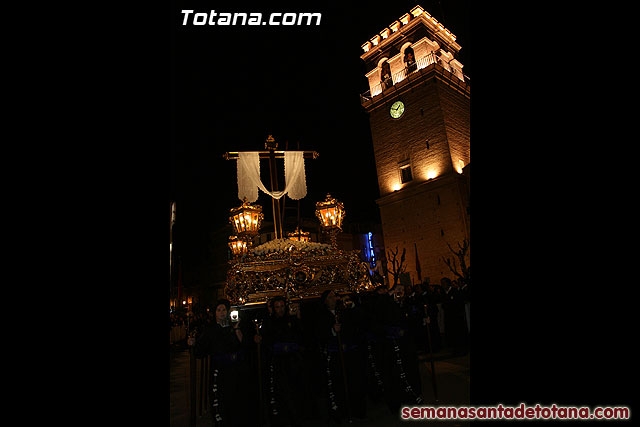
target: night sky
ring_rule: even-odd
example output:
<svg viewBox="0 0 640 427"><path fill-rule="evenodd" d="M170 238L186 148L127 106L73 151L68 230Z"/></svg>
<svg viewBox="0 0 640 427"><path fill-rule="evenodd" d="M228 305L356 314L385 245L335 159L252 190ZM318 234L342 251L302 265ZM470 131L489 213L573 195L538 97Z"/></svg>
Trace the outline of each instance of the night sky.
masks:
<svg viewBox="0 0 640 427"><path fill-rule="evenodd" d="M229 209L238 206L236 175L236 162L223 160L222 154L228 151L263 150L266 137L271 133L278 143L278 149L298 149L319 151L319 159L305 161L308 194L301 202L301 216L314 217L315 202L323 199L328 192L345 204L347 222L379 222L379 212L375 201L379 196L368 116L360 104L359 95L368 90L361 45L419 3L457 36L457 42L462 46L459 59L465 65L464 72L472 78L470 62L469 1L410 1L390 2L386 8L367 2L300 3L288 5L281 3L215 3L189 0L174 2L172 11L171 58L171 178L170 197L177 202L177 225L180 229L180 253L186 266L190 256L201 256L210 243L208 234L227 226ZM198 12L262 12L265 18L272 12L323 13L320 26L182 26L182 9L192 9ZM257 203L262 205L267 222L272 218L270 197L260 191ZM262 181L269 187L269 178L265 171L266 161L262 161ZM283 162L279 161L279 190L283 188ZM287 206L293 206L294 202L287 198Z"/></svg>

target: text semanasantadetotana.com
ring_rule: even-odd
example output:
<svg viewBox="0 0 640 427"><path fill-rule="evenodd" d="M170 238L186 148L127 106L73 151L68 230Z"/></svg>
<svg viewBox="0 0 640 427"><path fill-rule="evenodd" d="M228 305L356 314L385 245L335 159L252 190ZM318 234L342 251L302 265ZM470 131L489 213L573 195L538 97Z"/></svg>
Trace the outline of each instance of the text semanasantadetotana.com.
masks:
<svg viewBox="0 0 640 427"><path fill-rule="evenodd" d="M515 407L499 405L495 406L479 406L475 407L469 406L450 407L446 406L438 407L402 407L401 412L401 419L405 420L420 419L472 419L476 420L491 419L511 420L534 419L572 419L576 420L599 419L630 419L630 411L628 407L595 407L592 411L589 407L563 406L558 406L554 403L550 406L542 406L538 404L530 407L523 403Z"/></svg>

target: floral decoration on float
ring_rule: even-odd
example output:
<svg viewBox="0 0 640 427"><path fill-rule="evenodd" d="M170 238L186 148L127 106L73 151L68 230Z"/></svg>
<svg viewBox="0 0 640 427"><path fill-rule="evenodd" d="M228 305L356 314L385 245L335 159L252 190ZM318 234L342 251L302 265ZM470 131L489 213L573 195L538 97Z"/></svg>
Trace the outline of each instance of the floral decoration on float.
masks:
<svg viewBox="0 0 640 427"><path fill-rule="evenodd" d="M258 257L273 255L278 256L289 255L292 251L296 251L309 253L326 254L332 249L331 245L317 242L312 242L298 241L286 238L287 239L278 239L267 242L252 249L248 254Z"/></svg>

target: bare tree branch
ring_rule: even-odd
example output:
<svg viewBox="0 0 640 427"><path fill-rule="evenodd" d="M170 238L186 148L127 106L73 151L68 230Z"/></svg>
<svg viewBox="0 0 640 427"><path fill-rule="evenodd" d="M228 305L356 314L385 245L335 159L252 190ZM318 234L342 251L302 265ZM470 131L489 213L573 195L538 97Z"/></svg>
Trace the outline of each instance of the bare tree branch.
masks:
<svg viewBox="0 0 640 427"><path fill-rule="evenodd" d="M387 263L391 260L391 268L390 273L392 274L394 282L393 283L394 287L399 281L399 276L406 271L407 265L405 264L406 258L406 248L403 248L403 251L401 255L400 260L398 260L398 255L399 249L396 245L395 251L389 249L389 254L387 257Z"/></svg>
<svg viewBox="0 0 640 427"><path fill-rule="evenodd" d="M449 268L453 274L454 273L457 277L464 279L464 276L460 274L457 270L457 266L455 261L455 257L453 260L453 268L451 264L452 259L448 258L442 258L442 259Z"/></svg>
<svg viewBox="0 0 640 427"><path fill-rule="evenodd" d="M458 268L456 264L455 258L451 259L447 258L442 258L443 261L456 276L464 280L468 283L470 278L469 270L466 264L465 258L469 249L469 241L463 238L462 245L459 241L457 245L460 250L456 251L447 243L448 248L458 259L460 263L460 268L462 273L458 272ZM451 264L453 259L453 267Z"/></svg>

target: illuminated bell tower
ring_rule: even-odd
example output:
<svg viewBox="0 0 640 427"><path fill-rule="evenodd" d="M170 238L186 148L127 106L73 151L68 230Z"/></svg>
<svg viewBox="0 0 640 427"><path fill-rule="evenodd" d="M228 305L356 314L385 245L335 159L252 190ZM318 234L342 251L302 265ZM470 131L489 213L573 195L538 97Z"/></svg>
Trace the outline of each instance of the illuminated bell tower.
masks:
<svg viewBox="0 0 640 427"><path fill-rule="evenodd" d="M377 204L380 210L386 250L406 249L407 269L415 283L419 282L416 265L416 251L418 255L422 279L428 276L432 284L439 283L441 277L456 278L442 259L454 257L448 246L457 249L460 242L469 239L468 184L470 156L470 90L468 78L463 74L463 64L457 60L461 46L456 43L454 35L419 5L361 45L364 52L360 57L365 61L370 90L361 95L361 103L369 115L380 194Z"/></svg>

